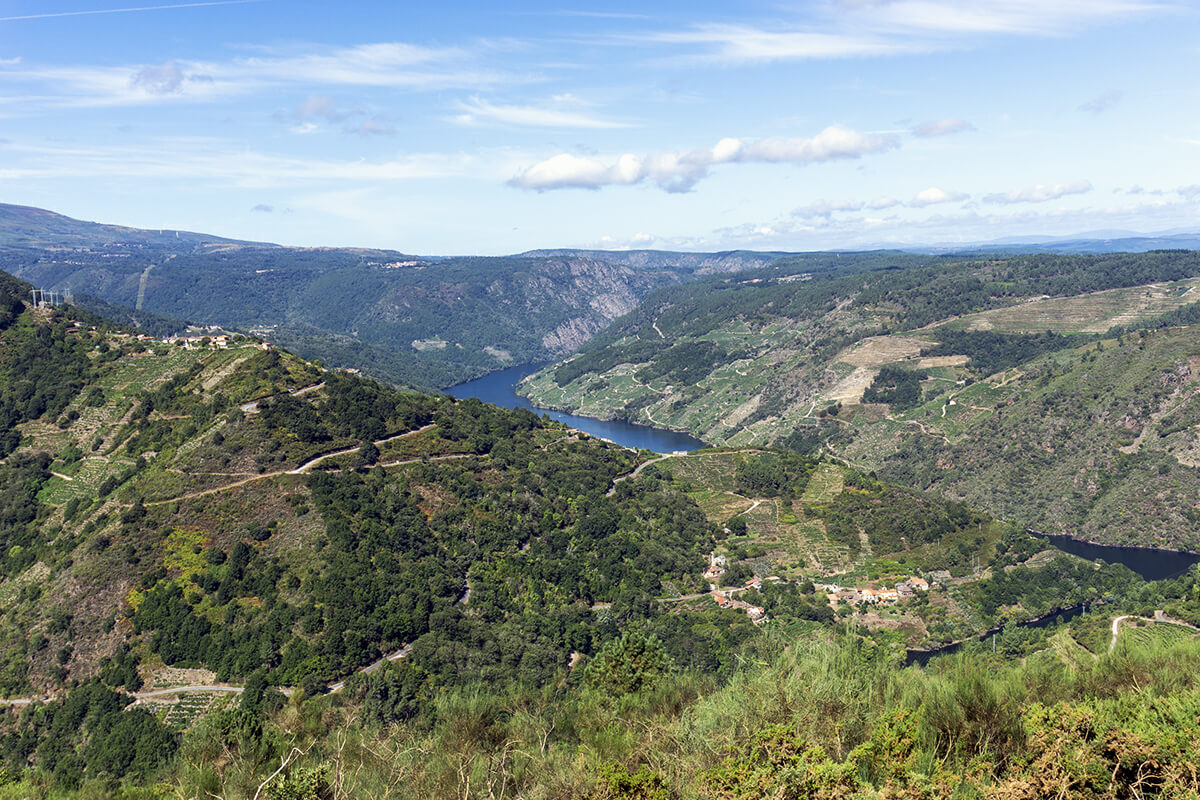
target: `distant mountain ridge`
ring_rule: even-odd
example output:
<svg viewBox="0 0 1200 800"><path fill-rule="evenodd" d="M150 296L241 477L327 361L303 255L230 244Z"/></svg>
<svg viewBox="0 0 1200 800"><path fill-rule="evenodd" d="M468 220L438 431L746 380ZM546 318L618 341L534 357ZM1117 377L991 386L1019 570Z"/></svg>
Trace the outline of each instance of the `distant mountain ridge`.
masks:
<svg viewBox="0 0 1200 800"><path fill-rule="evenodd" d="M152 247L166 250L183 249L210 243L248 245L260 247L278 247L272 244L239 240L202 233L165 229L151 230L79 220L54 212L34 207L0 203L0 246L37 247L85 247L131 245Z"/></svg>
<svg viewBox="0 0 1200 800"><path fill-rule="evenodd" d="M649 263L635 266L567 252L540 257L446 258L413 256L398 251L357 248L303 248L245 242L180 232L152 232L82 222L41 210L0 205L0 267L40 287L94 297L144 312L255 333L329 365L361 368L388 381L425 389L446 387L503 366L552 358L571 352L615 318L630 311L652 290L689 279L691 270Z"/></svg>
<svg viewBox="0 0 1200 800"><path fill-rule="evenodd" d="M540 249L520 253L521 257L585 257L642 269L659 269L668 268L681 269L698 274L704 274L739 271L767 266L781 258L795 254L784 252L767 252L742 250L715 252L693 252L646 250L613 251L589 249Z"/></svg>
<svg viewBox="0 0 1200 800"><path fill-rule="evenodd" d="M96 297L140 312L252 332L333 366L357 367L387 381L427 389L442 388L511 364L546 360L574 352L616 318L633 311L654 291L715 276L780 267L793 272L775 276L782 281L833 270L846 261L865 258L896 270L935 263L910 251L789 253L736 250L709 253L648 250L541 249L503 257L434 257L370 248L291 247L182 231L153 231L81 221L38 208L0 204L0 267L42 288ZM954 248L977 254L1070 251L1090 247L1100 252L1184 244L1187 233L1130 239L1061 240L1039 244L1000 243ZM938 259L949 256L935 248L920 251Z"/></svg>

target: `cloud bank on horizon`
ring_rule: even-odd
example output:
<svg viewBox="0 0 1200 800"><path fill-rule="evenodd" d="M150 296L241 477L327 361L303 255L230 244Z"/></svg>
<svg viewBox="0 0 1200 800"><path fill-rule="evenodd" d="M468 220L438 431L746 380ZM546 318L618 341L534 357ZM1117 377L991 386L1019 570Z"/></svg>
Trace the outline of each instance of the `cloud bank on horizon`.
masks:
<svg viewBox="0 0 1200 800"><path fill-rule="evenodd" d="M369 245L432 253L501 253L548 246L805 249L980 240L1031 234L1058 235L1101 229L1148 231L1200 227L1200 193L1187 165L1200 162L1200 124L1192 113L1200 91L1191 77L1200 17L1190 8L1157 0L835 0L795 7L669 2L595 8L535 2L406 6L367 0L333 13L322 3L237 0L123 6L91 0L15 0L0 18L6 48L0 52L0 170L8 201L47 207L74 216L146 227L187 228L280 243Z"/></svg>

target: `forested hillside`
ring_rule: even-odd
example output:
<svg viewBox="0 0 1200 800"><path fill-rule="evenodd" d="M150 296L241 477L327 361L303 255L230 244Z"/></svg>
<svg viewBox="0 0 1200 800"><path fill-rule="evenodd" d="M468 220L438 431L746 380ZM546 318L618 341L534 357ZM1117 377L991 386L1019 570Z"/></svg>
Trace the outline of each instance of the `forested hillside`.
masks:
<svg viewBox="0 0 1200 800"><path fill-rule="evenodd" d="M1184 626L1157 622L1108 655L1107 625L1116 611L1200 622L1192 575L1151 586L1119 567L1094 568L961 503L887 485L847 465L779 450L755 448L666 456L634 472L652 456L591 439L527 413L397 390L320 367L245 338L191 349L146 341L75 308L29 310L23 285L8 278L1 288L0 374L10 451L0 463L4 521L0 688L15 704L0 723L1 797L190 796L309 798L436 796L750 797L751 787L809 785L831 797L893 785L1003 787L1046 778L1033 763L1050 701L1113 730L1143 716L1169 683L1179 708L1114 757L1071 728L1052 730L1092 769L1130 762L1129 785L1187 789L1190 773L1177 771L1195 690L1185 679L1196 651ZM1007 667L1008 683L985 681L959 661L926 675L903 668L905 647L969 639L996 627L996 659L1028 654L1032 667ZM1085 602L1103 605L1067 628L1020 628L1015 623ZM830 601L828 586L898 586L918 574L933 582L875 607L866 588L843 589ZM887 702L814 707L812 699L874 694ZM1133 706L1107 704L1136 683L1145 690ZM1054 692L1032 689L1056 674ZM990 716L1002 696L1007 716Z"/></svg>
<svg viewBox="0 0 1200 800"><path fill-rule="evenodd" d="M256 333L328 365L358 368L387 381L427 389L445 387L501 367L544 360L570 353L613 319L632 310L646 293L711 269L736 269L770 263L775 255L717 254L702 259L686 254L655 254L653 258L606 258L599 252L550 251L546 254L491 258L438 258L359 248L299 248L238 242L200 234L145 231L81 222L37 209L0 205L0 268L44 288L94 297L143 312L143 324L161 328L158 316Z"/></svg>
<svg viewBox="0 0 1200 800"><path fill-rule="evenodd" d="M880 253L783 259L767 269L660 290L572 358L547 368L526 383L524 390L538 405L681 428L710 442L740 445L775 444L806 452L820 447L902 484L965 498L1006 520L1102 541L1200 548L1200 532L1189 497L1197 485L1189 410L1194 406L1195 331L1170 327L1195 323L1200 255L1186 250L1083 256L945 257L932 264L912 256Z"/></svg>

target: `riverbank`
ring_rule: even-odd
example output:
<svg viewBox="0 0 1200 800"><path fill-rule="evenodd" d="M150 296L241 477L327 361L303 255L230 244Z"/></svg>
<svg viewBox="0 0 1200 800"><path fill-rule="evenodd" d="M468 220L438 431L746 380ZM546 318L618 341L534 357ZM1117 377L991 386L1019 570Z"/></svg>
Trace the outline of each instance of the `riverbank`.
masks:
<svg viewBox="0 0 1200 800"><path fill-rule="evenodd" d="M458 399L471 397L505 408L523 408L567 425L591 436L635 450L649 450L659 453L689 452L707 446L705 442L687 434L653 426L594 418L535 406L526 398L516 392L516 388L522 379L540 368L540 364L526 364L497 371L477 379L450 387L446 392Z"/></svg>

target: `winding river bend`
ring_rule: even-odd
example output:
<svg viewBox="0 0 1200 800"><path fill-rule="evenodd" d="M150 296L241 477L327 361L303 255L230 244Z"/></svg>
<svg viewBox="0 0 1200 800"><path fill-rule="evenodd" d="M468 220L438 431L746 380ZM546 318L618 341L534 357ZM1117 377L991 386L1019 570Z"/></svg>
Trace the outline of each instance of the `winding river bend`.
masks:
<svg viewBox="0 0 1200 800"><path fill-rule="evenodd" d="M633 449L646 449L661 453L693 450L706 446L704 442L689 435L650 426L603 420L535 407L525 398L516 394L515 387L522 379L540 368L542 364L528 364L508 368L451 387L445 392L459 399L473 397L488 403L507 408L526 408L594 436Z"/></svg>
<svg viewBox="0 0 1200 800"><path fill-rule="evenodd" d="M1200 561L1200 555L1192 553L1159 549L1095 544L1066 536L1044 534L1030 530L1031 534L1048 540L1056 549L1090 560L1101 560L1126 566L1146 580L1152 581L1173 578L1182 574ZM1087 609L1087 603L1053 612L1039 618L1018 623L1018 627L1040 628L1077 617ZM955 652L961 647L962 641L929 650L907 650L906 664L927 664L930 658ZM979 634L978 640L983 641L1001 629L997 628Z"/></svg>

